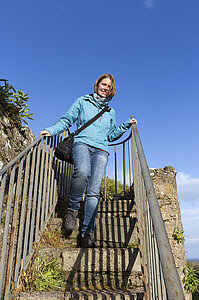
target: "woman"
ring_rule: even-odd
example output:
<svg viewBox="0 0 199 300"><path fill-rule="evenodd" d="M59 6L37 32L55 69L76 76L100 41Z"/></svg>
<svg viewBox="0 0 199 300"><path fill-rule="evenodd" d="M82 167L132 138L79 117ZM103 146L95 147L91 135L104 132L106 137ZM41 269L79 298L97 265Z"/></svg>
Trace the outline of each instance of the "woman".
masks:
<svg viewBox="0 0 199 300"><path fill-rule="evenodd" d="M84 217L82 229L82 247L95 247L96 245L92 235L94 230L98 207L100 187L108 160L109 151L108 147L108 143L120 138L132 124L137 122L133 117L116 128L115 112L112 108L85 129L78 135L74 137L74 143L72 153L74 164L74 172L72 178L67 212L64 221L65 228L68 230L74 230L76 226L76 220L83 194L86 188L86 193L84 209ZM106 73L100 76L97 80L94 86L94 94L86 95L77 99L72 105L67 112L56 124L41 131L40 135L52 136L65 131L76 122L77 128L81 127L107 105L116 93L115 78L111 75Z"/></svg>

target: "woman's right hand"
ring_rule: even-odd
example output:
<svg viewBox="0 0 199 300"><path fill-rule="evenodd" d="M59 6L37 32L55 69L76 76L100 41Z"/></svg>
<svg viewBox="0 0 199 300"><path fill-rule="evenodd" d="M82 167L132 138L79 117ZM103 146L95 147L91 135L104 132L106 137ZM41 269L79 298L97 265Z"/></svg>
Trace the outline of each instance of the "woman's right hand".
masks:
<svg viewBox="0 0 199 300"><path fill-rule="evenodd" d="M42 135L47 136L51 136L51 134L46 130L42 130L40 133L40 137Z"/></svg>

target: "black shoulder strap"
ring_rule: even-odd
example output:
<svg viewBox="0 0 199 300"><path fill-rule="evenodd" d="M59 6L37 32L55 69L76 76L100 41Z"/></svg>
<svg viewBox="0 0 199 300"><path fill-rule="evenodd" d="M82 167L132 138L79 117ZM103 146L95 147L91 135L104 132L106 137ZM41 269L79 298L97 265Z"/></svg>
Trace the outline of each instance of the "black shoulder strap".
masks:
<svg viewBox="0 0 199 300"><path fill-rule="evenodd" d="M74 135L77 135L83 130L90 125L100 117L104 112L109 111L112 109L108 106L107 106L104 108L96 115L90 120L81 127L74 132L70 134Z"/></svg>

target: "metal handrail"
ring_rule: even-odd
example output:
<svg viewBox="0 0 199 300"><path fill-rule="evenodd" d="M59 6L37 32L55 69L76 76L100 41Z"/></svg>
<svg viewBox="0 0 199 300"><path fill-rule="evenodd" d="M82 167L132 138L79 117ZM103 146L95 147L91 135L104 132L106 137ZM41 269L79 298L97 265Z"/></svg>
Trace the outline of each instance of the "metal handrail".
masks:
<svg viewBox="0 0 199 300"><path fill-rule="evenodd" d="M33 245L35 241L39 241L39 237L47 224L50 218L54 213L58 197L67 198L69 190L69 185L74 167L53 157L53 151L62 136L57 136L49 138L41 136L36 140L25 150L4 167L0 172L1 183L0 188L0 216L1 222L5 217L5 224L3 228L3 236L0 235L0 242L2 245L0 267L0 299L3 292L5 293L5 299L9 299L10 286L11 280L17 285L21 270L26 269L31 258L34 252ZM117 147L122 145L123 153L123 173L124 199L126 192L126 162L128 159L130 187L134 189L135 201L137 206L138 224L140 239L140 246L143 268L144 270L143 277L146 289L145 294L147 300L157 299L162 300L175 299L182 300L184 297L179 277L174 260L157 199L137 129L136 125L132 125L132 129L131 133L124 141L109 145L114 147L115 169L115 195L117 199ZM126 154L126 145L128 142L128 149Z"/></svg>
<svg viewBox="0 0 199 300"><path fill-rule="evenodd" d="M109 146L115 146L123 144L127 142L132 136L132 132L131 132L128 137L124 140L120 142L112 144L107 145Z"/></svg>
<svg viewBox="0 0 199 300"><path fill-rule="evenodd" d="M139 226L141 226L141 237L143 252L145 256L143 263L145 266L146 275L148 278L147 287L148 299L172 299L181 300L185 299L182 288L169 241L164 224L151 177L140 139L136 125L132 125L132 132L133 140L132 138L134 158L134 183L135 195L139 208L138 216ZM167 297L165 294L164 285L165 283ZM155 276L158 272L157 268L159 268L159 275ZM163 282L159 281L160 277L162 277ZM151 255L151 258L146 256ZM155 263L155 266L151 265Z"/></svg>
<svg viewBox="0 0 199 300"><path fill-rule="evenodd" d="M130 135L124 140L118 143L111 144L108 146L114 146L115 162L115 193L117 198L117 146L122 145L123 151L123 172L124 196L125 198L126 173L125 166L126 164L125 145L127 141L129 144L128 150L129 168L129 172L130 182L132 183L131 175L132 169L133 171L133 187L138 214L138 225L140 236L140 246L142 262L144 269L143 277L146 289L145 296L147 300L156 299L166 300L169 299L185 299L179 276L175 263L171 248L156 195L151 177L138 132L137 127L134 123ZM130 149L130 141L132 136L132 149ZM131 150L132 153L133 169L131 164Z"/></svg>
<svg viewBox="0 0 199 300"><path fill-rule="evenodd" d="M60 139L62 139L62 135L53 137L47 137L42 136L37 139L28 147L18 155L0 171L0 218L1 222L0 241L1 248L0 265L0 299L4 294L4 299L9 299L11 281L17 286L22 270L26 269L34 253L34 243L40 241L40 236L45 228L49 220L54 213L59 195L63 198L67 198L69 185L73 170L73 166L64 162L60 161L54 157L53 151Z"/></svg>
<svg viewBox="0 0 199 300"><path fill-rule="evenodd" d="M41 136L39 137L24 150L21 152L13 159L4 166L0 171L0 176L5 172L11 167L19 160L32 148L45 136Z"/></svg>
<svg viewBox="0 0 199 300"><path fill-rule="evenodd" d="M123 145L123 150L122 148L123 156L122 154L123 160L123 177L124 195L124 199L126 195L126 158L125 145L127 141L128 143L128 149L129 167L129 178L130 190L130 194L132 194L132 164L131 155L130 140L132 136L132 132L131 132L128 137L120 142L107 145L111 147L114 146L114 155L115 163L114 161L115 167L115 198L117 199L117 160L117 146L122 145ZM105 196L106 194L106 184L105 186Z"/></svg>

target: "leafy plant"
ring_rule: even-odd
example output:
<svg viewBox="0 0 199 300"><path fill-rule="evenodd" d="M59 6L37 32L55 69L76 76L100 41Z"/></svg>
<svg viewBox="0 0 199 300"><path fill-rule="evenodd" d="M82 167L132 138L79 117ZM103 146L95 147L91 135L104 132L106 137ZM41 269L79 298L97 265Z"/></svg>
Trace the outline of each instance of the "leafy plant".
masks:
<svg viewBox="0 0 199 300"><path fill-rule="evenodd" d="M65 286L65 280L66 272L62 269L59 268L58 263L56 259L52 257L48 257L40 262L38 255L38 252L40 248L40 243L34 243L34 254L30 263L26 271L22 269L21 270L19 278L18 283L12 282L11 287L11 294L15 296L15 295L19 295L22 291L34 291L55 290L64 290Z"/></svg>
<svg viewBox="0 0 199 300"><path fill-rule="evenodd" d="M180 230L175 227L174 229L173 236L174 240L175 240L179 243L180 243L184 242L185 238L184 237L184 230Z"/></svg>
<svg viewBox="0 0 199 300"><path fill-rule="evenodd" d="M4 228L5 224L5 217L6 216L2 217L1 222L1 224Z"/></svg>
<svg viewBox="0 0 199 300"><path fill-rule="evenodd" d="M115 180L110 178L107 175L106 180L106 196L108 200L111 200L115 195ZM124 188L123 184L119 181L117 183L117 194L122 196ZM101 189L101 193L102 197L104 197L105 191L105 179L102 180ZM126 186L126 189L129 189L129 186Z"/></svg>
<svg viewBox="0 0 199 300"><path fill-rule="evenodd" d="M184 274L185 276L183 280L183 282L185 286L186 291L189 293L199 292L199 271L195 270L187 264L187 268L184 270Z"/></svg>
<svg viewBox="0 0 199 300"><path fill-rule="evenodd" d="M32 117L33 113L29 113L29 108L27 108L28 103L27 105L28 99L31 97L28 97L28 93L25 94L22 90L15 90L15 88L6 81L8 80L0 79L0 81L1 81L5 82L3 86L0 85L0 97L1 103L3 106L7 114L9 119L12 126L13 127L20 127L21 125L21 121L28 125L26 118L29 119L33 120Z"/></svg>
<svg viewBox="0 0 199 300"><path fill-rule="evenodd" d="M41 291L53 289L63 289L64 287L64 281L66 273L66 272L59 268L56 259L52 258L46 258L46 259L40 262L36 261L32 264L31 268L28 268L28 271L24 271L21 278L21 282L23 286L23 290L36 291Z"/></svg>
<svg viewBox="0 0 199 300"><path fill-rule="evenodd" d="M51 231L46 229L43 233L41 239L43 245L47 245L50 246L48 245L55 247L62 247L64 246L63 239L64 238L63 234L56 229L52 231L51 229Z"/></svg>
<svg viewBox="0 0 199 300"><path fill-rule="evenodd" d="M121 243L121 247L124 248L138 248L139 246L139 242L137 241L138 242L133 242L128 244L124 242Z"/></svg>

